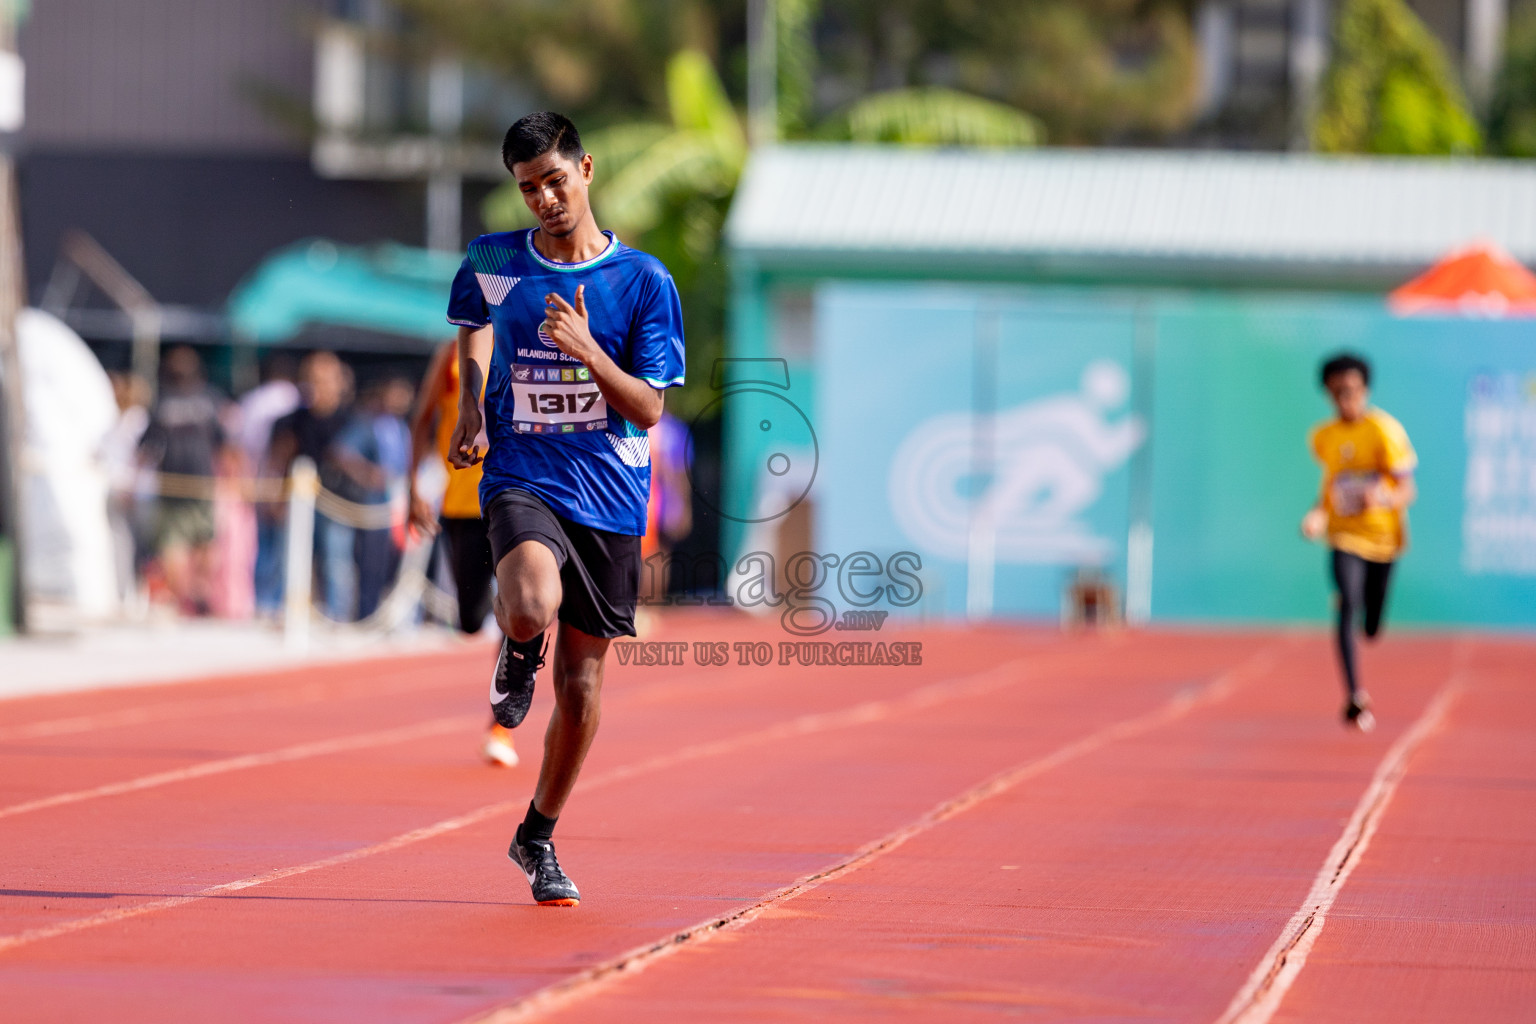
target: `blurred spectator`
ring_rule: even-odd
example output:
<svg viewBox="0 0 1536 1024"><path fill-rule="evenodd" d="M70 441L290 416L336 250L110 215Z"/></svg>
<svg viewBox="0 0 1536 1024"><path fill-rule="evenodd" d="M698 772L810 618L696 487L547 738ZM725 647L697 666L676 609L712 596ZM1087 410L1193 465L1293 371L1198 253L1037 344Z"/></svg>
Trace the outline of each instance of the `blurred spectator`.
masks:
<svg viewBox="0 0 1536 1024"><path fill-rule="evenodd" d="M655 485L652 490L654 505L647 512L658 532L661 545L668 549L686 538L692 530L691 492L688 473L691 456L691 439L687 426L670 413L663 412L661 419L648 431Z"/></svg>
<svg viewBox="0 0 1536 1024"><path fill-rule="evenodd" d="M470 635L482 628L492 610L493 559L479 504L482 465L457 470L447 460L451 436L457 421L459 394L459 360L456 340L438 347L424 377L412 423L412 464L418 467L434 447L447 479L438 510L418 492L414 473L408 481L409 510L413 524L426 533L441 533L447 549L447 559L456 595L460 631Z"/></svg>
<svg viewBox="0 0 1536 1024"><path fill-rule="evenodd" d="M137 595L137 582L148 554L146 513L152 510L153 484L143 480L137 455L140 443L149 425L148 384L142 378L120 371L109 374L119 413L117 420L102 442L100 456L109 484L108 517L113 540L115 573L120 601L126 606L132 604Z"/></svg>
<svg viewBox="0 0 1536 1024"><path fill-rule="evenodd" d="M362 506L387 507L393 495L403 494L410 465L410 434L404 418L409 413L413 398L410 382L397 378L372 384L364 394L358 411L337 437L330 454L345 481L338 494ZM327 543L344 544L344 532L350 532L356 571L356 619L366 618L376 610L385 590L397 570L400 550L389 526L354 528L338 522L329 524ZM348 602L342 601L337 610L344 612Z"/></svg>
<svg viewBox="0 0 1536 1024"><path fill-rule="evenodd" d="M254 510L246 484L250 475L245 455L238 441L243 435L244 418L241 405L231 402L221 409L221 423L226 436L237 441L224 447L217 460L214 488L214 538L211 605L214 614L224 618L247 619L254 614L254 573L257 550L257 531Z"/></svg>
<svg viewBox="0 0 1536 1024"><path fill-rule="evenodd" d="M331 490L338 481L328 456L334 440L351 416L347 404L351 389L351 372L334 353L322 350L311 353L300 363L300 386L302 404L298 409L274 422L267 463L274 474L287 477L294 459L301 455L310 458L320 468L322 484ZM350 609L351 591L339 592L337 588L353 585L351 539L348 535L345 549L333 551L327 546L328 518L316 513L314 546L322 605L335 617L344 617L336 612L344 598ZM286 515L286 506L276 504L262 510L280 523Z"/></svg>
<svg viewBox="0 0 1536 1024"><path fill-rule="evenodd" d="M419 491L415 472L408 477L408 508L412 523L426 533L439 533L446 546L448 563L457 599L458 625L461 632L471 635L481 629L492 611L494 570L490 545L479 502L479 486L484 468L480 464L460 470L447 462L451 437L457 422L460 387L458 342L449 340L437 349L423 379L411 426L412 468L420 466L428 451L435 446L441 471L447 474L439 510L435 510ZM512 768L519 762L511 731L495 721L493 713L482 744L482 756L491 763Z"/></svg>
<svg viewBox="0 0 1536 1024"><path fill-rule="evenodd" d="M190 346L176 346L163 357L161 391L140 444L142 464L162 474L154 519L154 549L167 591L183 613L206 616L210 611L212 580L212 544L215 530L212 497L213 476L225 436L220 420L220 408L225 400L205 383L201 359Z"/></svg>
<svg viewBox="0 0 1536 1024"><path fill-rule="evenodd" d="M275 353L264 363L263 382L240 399L241 419L239 441L244 458L246 474L262 481L282 478L283 472L272 465L269 454L274 426L279 419L295 411L301 404L301 394L295 380L297 366L287 353ZM256 509L256 551L253 573L255 608L258 615L275 616L282 606L284 563L283 524L277 502L257 502Z"/></svg>
<svg viewBox="0 0 1536 1024"><path fill-rule="evenodd" d="M259 473L266 462L273 429L276 421L301 407L302 395L296 380L298 366L290 354L279 352L269 357L263 365L261 383L241 397L239 402L241 422L239 444L250 470Z"/></svg>
<svg viewBox="0 0 1536 1024"><path fill-rule="evenodd" d="M105 618L117 609L117 588L113 570L113 544L108 513L109 480L99 454L118 416L110 379L83 340L64 321L42 310L24 309L15 317L14 335L23 401L25 456L13 481L21 486L16 496L26 516L24 582L28 598L68 613L74 622Z"/></svg>
<svg viewBox="0 0 1536 1024"><path fill-rule="evenodd" d="M648 431L651 465L651 486L647 512L647 529L642 541L641 557L646 566L642 571L642 604L661 603L666 600L668 556L675 545L687 537L692 529L691 492L688 475L691 438L686 426L671 414L663 412L661 419ZM652 560L658 552L664 557Z"/></svg>

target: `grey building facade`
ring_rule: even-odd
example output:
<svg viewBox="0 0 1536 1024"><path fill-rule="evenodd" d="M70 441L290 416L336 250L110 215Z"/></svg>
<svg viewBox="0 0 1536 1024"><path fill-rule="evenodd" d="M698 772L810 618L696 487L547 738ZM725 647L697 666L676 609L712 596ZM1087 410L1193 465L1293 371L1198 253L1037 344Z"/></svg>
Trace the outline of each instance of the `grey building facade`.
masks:
<svg viewBox="0 0 1536 1024"><path fill-rule="evenodd" d="M310 158L311 100L317 26L329 15L348 13L318 0L48 0L34 5L18 36L27 71L27 120L17 145L29 298L40 301L58 260L61 239L72 229L89 233L162 304L206 312L219 311L233 286L269 252L298 239L317 235L343 242L421 242L424 204L421 185L407 182L334 180L317 175ZM217 335L217 316L168 319L166 334ZM110 319L98 318L79 328L92 341L112 341ZM185 339L216 342L216 335Z"/></svg>

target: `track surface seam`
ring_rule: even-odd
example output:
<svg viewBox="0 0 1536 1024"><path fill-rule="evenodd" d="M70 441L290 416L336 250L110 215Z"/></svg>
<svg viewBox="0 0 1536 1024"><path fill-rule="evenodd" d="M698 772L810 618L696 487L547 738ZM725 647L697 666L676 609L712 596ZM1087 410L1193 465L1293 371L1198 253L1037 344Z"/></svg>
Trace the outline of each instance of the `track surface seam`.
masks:
<svg viewBox="0 0 1536 1024"><path fill-rule="evenodd" d="M1413 725L1390 747L1315 878L1305 899L1216 1024L1265 1024L1274 1016L1303 967L1326 923L1327 914L1365 854L1416 750L1440 729L1463 686L1461 674L1455 670Z"/></svg>
<svg viewBox="0 0 1536 1024"><path fill-rule="evenodd" d="M1263 649L1194 692L1183 691L1151 712L1107 726L1046 754L1006 770L935 806L916 820L870 842L840 862L801 879L732 914L714 917L632 950L537 991L505 1007L466 1018L462 1024L505 1024L546 1015L581 1001L683 949L696 947L725 931L744 928L768 910L859 869L904 845L907 841L1033 777L1120 740L1143 734L1182 717L1201 705L1218 702L1231 694L1245 674L1265 671L1274 663L1274 646Z"/></svg>

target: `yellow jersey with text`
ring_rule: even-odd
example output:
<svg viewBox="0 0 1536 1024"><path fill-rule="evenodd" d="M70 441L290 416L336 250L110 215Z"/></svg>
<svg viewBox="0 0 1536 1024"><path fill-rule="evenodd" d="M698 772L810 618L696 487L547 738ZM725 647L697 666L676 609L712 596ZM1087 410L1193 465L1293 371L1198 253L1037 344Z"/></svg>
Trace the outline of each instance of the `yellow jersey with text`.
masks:
<svg viewBox="0 0 1536 1024"><path fill-rule="evenodd" d="M1373 561L1385 563L1396 558L1406 544L1406 513L1373 500L1390 496L1417 469L1417 456L1403 427L1391 415L1374 408L1353 423L1335 419L1314 429L1310 441L1313 453L1323 467L1322 502L1329 516L1327 532L1330 547Z"/></svg>

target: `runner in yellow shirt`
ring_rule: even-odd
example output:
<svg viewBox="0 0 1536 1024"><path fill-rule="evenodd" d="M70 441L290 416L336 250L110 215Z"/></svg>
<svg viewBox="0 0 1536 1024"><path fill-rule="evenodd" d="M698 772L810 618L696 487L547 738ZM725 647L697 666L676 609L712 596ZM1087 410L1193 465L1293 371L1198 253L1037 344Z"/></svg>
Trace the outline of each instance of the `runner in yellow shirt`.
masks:
<svg viewBox="0 0 1536 1024"><path fill-rule="evenodd" d="M1391 416L1369 405L1370 366L1361 357L1343 353L1324 362L1320 378L1338 413L1336 418L1313 429L1310 448L1324 469L1318 502L1305 515L1300 529L1307 539L1325 540L1331 550L1331 571L1338 594L1337 646L1348 697L1343 716L1346 724L1365 732L1374 727L1369 697L1358 682L1353 631L1358 614L1366 637L1374 638L1379 632L1392 565L1406 545L1406 510L1418 495L1413 476L1418 460L1404 428Z"/></svg>
<svg viewBox="0 0 1536 1024"><path fill-rule="evenodd" d="M478 632L491 612L493 569L490 545L479 502L479 488L483 470L480 464L461 470L447 461L451 436L457 420L460 385L457 341L448 341L435 352L424 378L412 423L413 466L418 465L429 449L435 447L448 475L440 513L435 519L429 505L416 494L414 472L410 478L410 507L413 524L427 533L441 532L446 543L457 597L460 631L467 635ZM518 762L511 731L491 720L482 747L482 755L493 764L514 767Z"/></svg>

